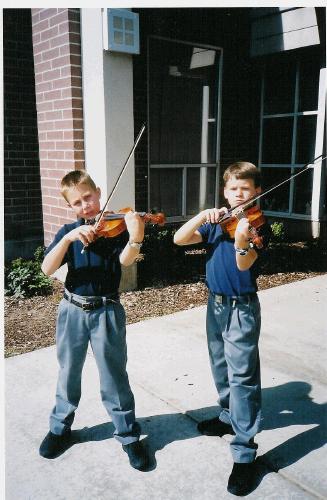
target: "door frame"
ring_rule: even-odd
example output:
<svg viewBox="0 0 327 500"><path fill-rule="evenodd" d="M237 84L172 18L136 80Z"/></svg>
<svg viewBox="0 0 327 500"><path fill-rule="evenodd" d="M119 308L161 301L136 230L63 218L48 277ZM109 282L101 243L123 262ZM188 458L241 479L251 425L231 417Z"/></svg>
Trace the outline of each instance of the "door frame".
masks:
<svg viewBox="0 0 327 500"><path fill-rule="evenodd" d="M217 117L216 147L215 164L189 164L185 165L181 164L158 165L158 168L162 167L169 168L183 168L183 182L182 205L184 211L186 205L185 190L186 168L209 166L216 165L215 192L215 206L219 206L220 199L219 192L220 166L220 158L221 154L220 147L221 136L222 92L223 47L177 39L155 35L148 35L147 38L147 121L147 164L148 177L147 181L148 197L148 211L151 211L151 200L150 181L151 169L156 168L153 164L151 167L150 148L150 136L151 132L150 115L150 63L149 59L151 38L164 41L214 50L218 52L220 57L219 62L218 75L217 101L216 113ZM193 216L181 215L182 216L167 217L167 222L176 222L186 220Z"/></svg>

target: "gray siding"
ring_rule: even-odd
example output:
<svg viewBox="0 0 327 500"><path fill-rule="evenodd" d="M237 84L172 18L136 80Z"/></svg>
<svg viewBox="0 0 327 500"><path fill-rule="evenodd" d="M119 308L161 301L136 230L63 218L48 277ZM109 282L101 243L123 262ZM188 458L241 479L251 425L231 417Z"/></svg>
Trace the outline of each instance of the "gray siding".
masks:
<svg viewBox="0 0 327 500"><path fill-rule="evenodd" d="M285 9L276 7L267 9L263 8L253 10L251 26L251 57L284 51L319 44L320 42L315 8L305 8Z"/></svg>

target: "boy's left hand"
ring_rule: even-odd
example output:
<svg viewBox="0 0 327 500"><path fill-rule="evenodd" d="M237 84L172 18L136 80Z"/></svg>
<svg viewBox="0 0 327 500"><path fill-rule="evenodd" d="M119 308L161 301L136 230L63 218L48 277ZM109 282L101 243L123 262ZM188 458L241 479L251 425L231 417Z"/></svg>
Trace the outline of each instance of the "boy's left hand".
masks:
<svg viewBox="0 0 327 500"><path fill-rule="evenodd" d="M251 238L250 225L249 220L246 218L242 218L238 223L235 232L235 242L236 246L242 248L246 246L248 246L248 242Z"/></svg>
<svg viewBox="0 0 327 500"><path fill-rule="evenodd" d="M143 218L139 216L136 212L131 211L125 214L125 222L131 239L136 242L142 242L144 238L144 230L145 224Z"/></svg>

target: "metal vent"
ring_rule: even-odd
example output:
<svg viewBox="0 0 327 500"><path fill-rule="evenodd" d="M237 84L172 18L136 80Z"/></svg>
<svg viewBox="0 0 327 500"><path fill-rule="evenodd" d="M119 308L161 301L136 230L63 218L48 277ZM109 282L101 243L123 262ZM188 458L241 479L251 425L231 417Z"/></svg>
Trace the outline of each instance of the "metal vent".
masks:
<svg viewBox="0 0 327 500"><path fill-rule="evenodd" d="M134 54L139 54L139 15L126 9L104 9L104 50Z"/></svg>

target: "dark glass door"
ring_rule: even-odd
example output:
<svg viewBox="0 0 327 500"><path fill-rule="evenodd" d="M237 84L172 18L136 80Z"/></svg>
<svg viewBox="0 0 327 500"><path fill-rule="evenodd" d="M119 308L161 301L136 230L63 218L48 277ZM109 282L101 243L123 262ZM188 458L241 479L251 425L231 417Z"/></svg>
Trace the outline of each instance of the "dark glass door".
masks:
<svg viewBox="0 0 327 500"><path fill-rule="evenodd" d="M168 217L185 217L215 203L219 112L219 93L220 51L210 48L202 48L191 44L150 37L148 66L149 82L149 124L150 138L149 142L150 176L150 205L165 212Z"/></svg>

